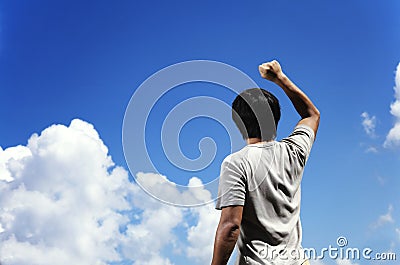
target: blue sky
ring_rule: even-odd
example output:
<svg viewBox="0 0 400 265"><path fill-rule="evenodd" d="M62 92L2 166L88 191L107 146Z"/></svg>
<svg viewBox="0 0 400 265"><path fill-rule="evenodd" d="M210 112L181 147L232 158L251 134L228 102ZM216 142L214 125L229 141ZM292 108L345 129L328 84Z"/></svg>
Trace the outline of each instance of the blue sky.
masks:
<svg viewBox="0 0 400 265"><path fill-rule="evenodd" d="M396 67L400 61L400 4L397 0L380 1L255 1L250 3L203 1L24 1L0 1L0 145L3 149L19 145L25 146L33 133L39 133L53 124L70 124L73 119L78 118L92 124L99 134L115 164L128 170L124 157L122 143L122 125L126 107L136 88L151 75L169 65L190 60L213 60L232 65L247 74L262 87L272 91L280 100L283 113L278 133L278 139L288 135L299 118L289 101L278 88L260 78L257 67L260 63L278 58L284 70L310 97L321 111L321 124L317 139L304 175L302 201L303 246L320 248L335 244L337 236L346 236L352 247L370 247L377 251L394 251L400 255L400 223L399 170L400 146L397 142L384 146L388 133L400 117L390 113L391 103L395 102L394 92ZM215 159L206 169L194 173L176 169L162 154L159 143L159 132L166 113L181 101L200 96L213 97L230 104L235 95L219 85L193 83L177 87L159 101L150 117L152 122L147 126L150 141L149 152L161 173L175 183L187 183L194 175L206 183L218 175L220 162L230 151L228 133L213 120L200 118L185 125L180 136L180 145L184 154L192 159L199 156L198 143L203 137L212 137L218 146ZM158 251L173 264L184 264L191 258L175 251L170 252L168 243ZM171 233L176 236L178 242L185 237L183 225L175 225ZM138 217L135 222L140 223L144 218L138 209ZM138 165L131 174L146 170ZM184 216L181 223L194 223ZM323 264L336 264L327 259ZM235 142L236 149L244 144ZM193 110L201 114L202 108Z"/></svg>

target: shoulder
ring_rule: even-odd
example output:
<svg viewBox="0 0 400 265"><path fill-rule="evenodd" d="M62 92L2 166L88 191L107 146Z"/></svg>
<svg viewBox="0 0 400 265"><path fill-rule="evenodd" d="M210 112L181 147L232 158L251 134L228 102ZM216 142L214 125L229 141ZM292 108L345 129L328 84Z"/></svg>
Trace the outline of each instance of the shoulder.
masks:
<svg viewBox="0 0 400 265"><path fill-rule="evenodd" d="M312 145L315 139L315 134L311 127L310 127L306 125L297 125L294 129L293 131L288 137L284 138L280 141L281 143L292 144L298 144L306 142L310 145Z"/></svg>
<svg viewBox="0 0 400 265"><path fill-rule="evenodd" d="M285 138L280 141L281 144L286 146L286 149L292 154L293 154L300 159L302 165L304 165L310 153L315 139L315 135L313 130L309 126L305 125L297 125L293 131L289 136Z"/></svg>
<svg viewBox="0 0 400 265"><path fill-rule="evenodd" d="M243 175L247 170L249 161L248 160L248 148L244 147L242 149L226 156L221 165L221 171L225 171L227 170L234 171Z"/></svg>
<svg viewBox="0 0 400 265"><path fill-rule="evenodd" d="M225 157L222 163L223 164L239 164L246 160L248 150L246 147L246 146L241 149L237 151L232 153Z"/></svg>

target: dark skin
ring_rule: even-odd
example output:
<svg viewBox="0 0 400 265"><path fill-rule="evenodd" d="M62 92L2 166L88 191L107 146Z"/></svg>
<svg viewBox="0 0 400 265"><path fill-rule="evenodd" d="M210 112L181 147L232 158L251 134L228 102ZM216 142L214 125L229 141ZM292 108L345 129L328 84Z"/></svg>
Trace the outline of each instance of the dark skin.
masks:
<svg viewBox="0 0 400 265"><path fill-rule="evenodd" d="M214 253L212 261L212 265L227 264L238 238L240 233L240 226L242 218L243 206L230 206L222 209L220 221L217 230L215 238L214 249Z"/></svg>
<svg viewBox="0 0 400 265"><path fill-rule="evenodd" d="M292 82L283 72L279 63L275 60L263 64L259 66L259 70L261 77L274 83L281 87L292 103L301 118L297 125L303 124L308 126L313 130L315 135L318 130L320 118L320 113L319 111L305 93ZM243 206L229 206L222 209L220 219L215 236L213 257L212 260L212 265L225 265L228 261L239 237L243 211ZM246 140L247 144L250 144L262 142L262 140L258 138L250 138Z"/></svg>

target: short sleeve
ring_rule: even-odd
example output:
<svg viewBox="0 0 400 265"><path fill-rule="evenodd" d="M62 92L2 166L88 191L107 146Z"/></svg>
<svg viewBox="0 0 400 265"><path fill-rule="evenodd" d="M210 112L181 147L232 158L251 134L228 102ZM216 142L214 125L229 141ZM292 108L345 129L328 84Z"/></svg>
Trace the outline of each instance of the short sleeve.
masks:
<svg viewBox="0 0 400 265"><path fill-rule="evenodd" d="M292 153L296 155L302 167L304 167L307 160L311 151L312 146L314 142L315 137L314 132L309 126L303 125L297 125L291 135L281 140L281 142L287 144Z"/></svg>
<svg viewBox="0 0 400 265"><path fill-rule="evenodd" d="M218 193L218 197L216 203L216 209L220 210L225 207L230 206L243 206L245 202L246 186L246 179L243 170L238 162L234 160L232 156L227 156L229 157L225 158L221 166L221 171L219 181Z"/></svg>

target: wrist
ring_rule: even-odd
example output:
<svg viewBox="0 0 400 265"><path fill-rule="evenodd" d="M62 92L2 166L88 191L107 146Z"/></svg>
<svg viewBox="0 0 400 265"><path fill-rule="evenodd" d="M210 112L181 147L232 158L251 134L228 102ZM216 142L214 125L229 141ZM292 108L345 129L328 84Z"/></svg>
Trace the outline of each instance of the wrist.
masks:
<svg viewBox="0 0 400 265"><path fill-rule="evenodd" d="M279 85L283 83L284 83L284 82L287 78L287 76L281 71L282 72L278 73L274 81L277 85Z"/></svg>

